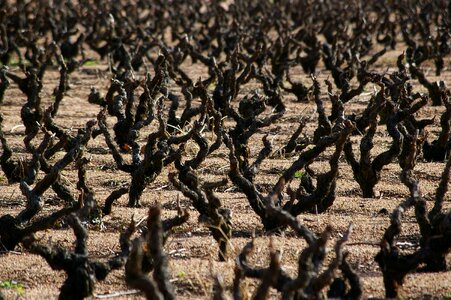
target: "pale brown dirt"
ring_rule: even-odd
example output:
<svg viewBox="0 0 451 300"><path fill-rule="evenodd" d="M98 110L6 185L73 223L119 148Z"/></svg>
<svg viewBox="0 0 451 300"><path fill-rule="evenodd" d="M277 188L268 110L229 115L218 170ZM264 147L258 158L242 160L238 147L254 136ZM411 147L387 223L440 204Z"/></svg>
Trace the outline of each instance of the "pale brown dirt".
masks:
<svg viewBox="0 0 451 300"><path fill-rule="evenodd" d="M132 215L139 219L145 216L149 205L158 202L163 206L163 218L176 215L176 198L180 194L182 205L189 208L190 220L173 234L166 243L165 249L168 254L171 279L179 299L210 299L214 274L220 274L224 280L226 288L230 291L233 277L234 257L225 262L217 262L217 245L207 230L197 222L197 213L186 199L168 183L167 174L174 167L168 167L145 191L142 198L143 208L127 208L126 196L121 197L115 204L111 215L104 217L104 229L92 225L89 229L88 249L93 258L106 259L119 249L119 233L131 220ZM362 199L357 183L353 179L351 169L342 157L337 188L337 198L333 206L324 214L302 214L298 217L313 231L320 232L328 225L332 225L334 240L352 223L354 230L346 248L350 253L350 262L362 279L365 298L371 297L382 298L384 294L382 275L374 258L384 231L389 224L389 215L379 212L384 208L390 212L408 195L408 190L399 181L400 168L396 160L384 169L381 181L376 187L380 197L373 199ZM25 286L24 295L18 296L16 290L0 289L7 299L56 299L65 277L64 272L52 270L43 259L18 248L16 252L0 254L0 280L15 280ZM55 121L69 130L75 130L84 126L87 121L96 117L100 107L88 103L87 98L91 86L95 86L104 93L109 83L105 65L84 67L70 78L71 87L62 103ZM263 267L268 264L269 237L263 233L259 219L250 207L244 195L236 191L229 181L227 188L217 192L224 205L232 210L234 231L231 242L233 257L250 239L252 234L256 234L256 249L251 262ZM92 158L87 173L89 185L93 188L100 203L117 186L130 180L129 176L117 170L102 135L88 143L87 156ZM250 145L254 158L262 146L261 137L268 132L275 151L283 145L297 126L297 121L301 115L310 119L304 133L310 135L316 127L316 116L314 103L296 103L292 95L284 94L284 101L288 107L287 113L274 125L261 131L252 138ZM401 292L403 298L419 298L429 295L440 297L451 297L451 271L440 273L417 273L408 275ZM3 129L17 159L26 155L23 144L24 128L20 126L20 110L25 98L13 84L7 91L1 111L5 119ZM306 243L288 230L284 236L272 236L275 248L281 250L283 267L290 273L296 274L297 258ZM420 182L421 190L431 208L434 192L445 164L419 161L414 172ZM256 177L256 182L264 191L277 181L278 175L294 161L297 157L284 158L274 154L272 158L265 160ZM16 215L24 206L25 197L20 194L19 184L9 185L3 175L0 179L0 215L10 213ZM223 145L220 150L213 154L197 171L201 180L213 180L227 177L228 166L227 151ZM96 291L97 295L129 290L125 284L123 269L111 273L105 281L97 284ZM49 241L69 247L73 247L74 237L71 230L55 228L38 234L42 243ZM45 105L49 104L53 88L58 84L59 77L57 70L49 70L45 77L43 99ZM415 239L420 235L413 215L410 211L405 219L401 241ZM434 126L429 128L429 139L435 139L439 129L439 115L444 108L428 106L422 109L419 115L425 117L437 116ZM345 105L347 113L363 111L373 90L369 88L364 94ZM386 150L391 141L381 125L375 139L374 155ZM64 180L76 195L76 174L73 164L63 172ZM315 170L327 170L330 149L312 165ZM393 66L396 58L396 52L385 56L379 67L385 71L387 64ZM322 85L323 100L327 100L325 81L327 74L320 70L319 78ZM186 65L185 70L194 78L203 74L198 68ZM251 280L245 280L245 286L250 296L257 283ZM310 84L309 78L294 71L293 79ZM440 78L449 86L451 73L448 68ZM41 214L47 214L59 208L48 203ZM113 299L142 299L141 294L118 297ZM243 92L250 91L257 86L252 82L243 88ZM186 153L195 153L195 144L188 144ZM449 192L446 197L445 209L451 209ZM48 192L43 196L50 201L54 196L52 192ZM357 136L352 138L356 144L361 138ZM110 129L115 119L109 118ZM324 101L326 108L330 109L328 101ZM430 80L438 79L429 73ZM59 152L56 159L64 154ZM332 251L332 241L328 247Z"/></svg>

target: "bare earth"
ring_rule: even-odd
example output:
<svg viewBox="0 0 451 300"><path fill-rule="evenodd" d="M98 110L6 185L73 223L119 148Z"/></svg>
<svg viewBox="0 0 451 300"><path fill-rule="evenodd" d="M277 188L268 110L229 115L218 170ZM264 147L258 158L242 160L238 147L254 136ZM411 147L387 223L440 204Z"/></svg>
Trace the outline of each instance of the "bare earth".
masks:
<svg viewBox="0 0 451 300"><path fill-rule="evenodd" d="M206 228L201 226L196 219L198 215L188 200L169 184L167 175L173 167L169 167L145 190L142 200L143 208L127 208L126 196L121 197L115 204L111 215L104 217L102 226L90 225L88 247L92 256L100 259L109 257L119 249L119 233L130 221L133 215L139 220L146 215L148 206L158 201L163 208L163 218L176 215L176 201L179 196L183 206L190 208L190 220L170 237L165 246L168 255L173 284L179 299L210 299L213 282L212 275L219 274L230 292L233 277L234 257L225 262L217 262L217 245ZM337 198L333 206L324 214L302 214L299 218L313 231L320 232L329 224L334 227L333 236L337 238L344 232L349 224L353 223L353 234L345 247L350 253L349 260L362 279L365 297L384 298L382 275L374 258L379 249L379 243L385 230L389 224L389 214L409 193L399 180L400 168L396 160L384 169L381 182L376 186L378 197L374 199L364 199L348 165L342 156L337 189ZM19 248L14 252L0 253L0 281L13 280L25 286L21 296L17 289L0 289L7 299L56 299L65 277L64 272L52 270L43 258L28 253ZM69 130L81 129L88 120L96 118L99 107L88 103L87 98L91 86L96 86L103 94L110 83L106 65L98 64L83 67L69 78L71 87L63 101L55 121ZM257 248L251 259L255 265L265 266L269 263L268 248L270 237L263 232L260 220L250 207L245 197L229 182L226 188L216 192L226 207L232 209L234 230L231 245L235 256L255 233ZM88 183L95 191L97 200L101 203L114 188L130 180L128 176L117 170L102 135L88 143L87 152L91 159L87 172ZM311 134L316 126L316 108L313 102L307 103L295 102L292 95L284 94L284 101L287 105L287 112L279 122L255 135L250 142L253 158L262 147L261 137L267 132L275 150L282 147L296 128L300 115L309 119L305 134ZM407 276L402 291L403 298L420 298L430 295L442 298L451 298L451 271L439 273L415 273ZM4 131L17 159L26 155L23 144L24 130L20 116L20 110L25 98L13 84L7 91L1 111L4 117ZM272 236L275 248L281 251L282 266L290 273L296 273L298 255L307 244L290 231L286 231L284 236ZM422 193L432 207L432 199L445 163L425 163L420 159L414 172L420 182ZM283 158L276 151L270 159L265 160L255 179L262 191L274 184L281 173L297 157ZM18 213L26 203L18 184L8 185L6 178L0 172L0 215ZM203 180L227 178L228 167L227 149L223 146L198 169L199 177ZM105 294L128 291L123 269L110 274L105 281L97 284L95 298ZM67 228L55 228L38 234L42 242L46 241L72 247L75 239L71 230ZM419 231L412 212L405 217L399 242L414 242L418 240ZM53 88L58 85L59 73L54 68L45 75L43 100L45 105L49 105ZM346 113L362 110L376 89L369 89L360 96L345 105ZM386 150L391 141L381 126L375 139L374 155ZM66 182L77 195L75 167L71 165L62 175ZM394 66L398 53L392 52L385 55L379 63L380 70L385 70L387 65ZM439 116L444 108L428 106L420 110L420 117ZM321 83L325 109L330 109L324 81L328 76L321 67L318 76ZM52 203L56 196L48 191L44 196L48 202L41 214L47 214L59 208ZM328 168L327 160L330 150L312 165L317 171ZM202 71L186 64L185 69L192 79L202 75ZM439 130L439 117L433 126L429 128L429 139L435 139ZM311 84L310 79L299 73L292 73L294 80ZM142 299L143 295L135 294L119 296L113 299ZM256 282L246 278L247 292L252 295ZM451 73L449 67L440 78L450 85ZM450 196L448 192L444 209L451 209ZM256 84L252 82L243 88L244 92L252 90ZM429 80L437 80L432 71L428 75ZM194 143L187 145L187 153L195 147ZM352 137L355 143L359 142L360 136ZM406 251L413 250L412 246L407 246ZM422 87L416 86L417 90L422 91ZM114 121L111 117L110 129Z"/></svg>

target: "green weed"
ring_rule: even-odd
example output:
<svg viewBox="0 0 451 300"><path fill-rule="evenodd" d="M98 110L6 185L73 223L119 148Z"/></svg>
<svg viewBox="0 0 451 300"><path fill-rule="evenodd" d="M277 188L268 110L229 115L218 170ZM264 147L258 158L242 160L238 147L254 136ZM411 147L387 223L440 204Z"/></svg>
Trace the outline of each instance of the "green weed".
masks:
<svg viewBox="0 0 451 300"><path fill-rule="evenodd" d="M13 289L18 295L22 295L24 292L25 287L24 285L13 280L7 280L5 281L0 281L0 288L9 289Z"/></svg>

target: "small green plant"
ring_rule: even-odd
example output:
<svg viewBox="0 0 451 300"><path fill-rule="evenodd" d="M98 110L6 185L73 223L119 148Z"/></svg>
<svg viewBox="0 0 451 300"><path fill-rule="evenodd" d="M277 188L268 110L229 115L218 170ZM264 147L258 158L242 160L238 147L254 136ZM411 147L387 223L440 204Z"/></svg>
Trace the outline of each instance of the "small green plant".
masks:
<svg viewBox="0 0 451 300"><path fill-rule="evenodd" d="M82 65L87 66L92 66L97 65L100 63L96 60L88 60Z"/></svg>
<svg viewBox="0 0 451 300"><path fill-rule="evenodd" d="M296 171L294 174L294 178L297 178L298 179L303 177L305 173L306 172L300 171Z"/></svg>
<svg viewBox="0 0 451 300"><path fill-rule="evenodd" d="M177 275L178 278L185 278L186 277L186 273L184 271L180 271Z"/></svg>
<svg viewBox="0 0 451 300"><path fill-rule="evenodd" d="M24 292L25 287L24 285L13 280L8 280L4 281L0 281L0 288L9 289L14 289L15 291L18 295L22 295Z"/></svg>

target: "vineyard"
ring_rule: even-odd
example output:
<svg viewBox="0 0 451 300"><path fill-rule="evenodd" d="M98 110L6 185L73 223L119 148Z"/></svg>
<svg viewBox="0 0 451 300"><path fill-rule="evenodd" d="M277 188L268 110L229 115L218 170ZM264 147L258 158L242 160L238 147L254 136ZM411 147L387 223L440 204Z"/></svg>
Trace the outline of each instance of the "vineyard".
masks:
<svg viewBox="0 0 451 300"><path fill-rule="evenodd" d="M346 1L330 0L232 1L210 0L179 1L144 0L94 1L0 0L0 299L268 299L451 298L451 200L450 186L451 150L451 2L442 0L420 1Z"/></svg>

